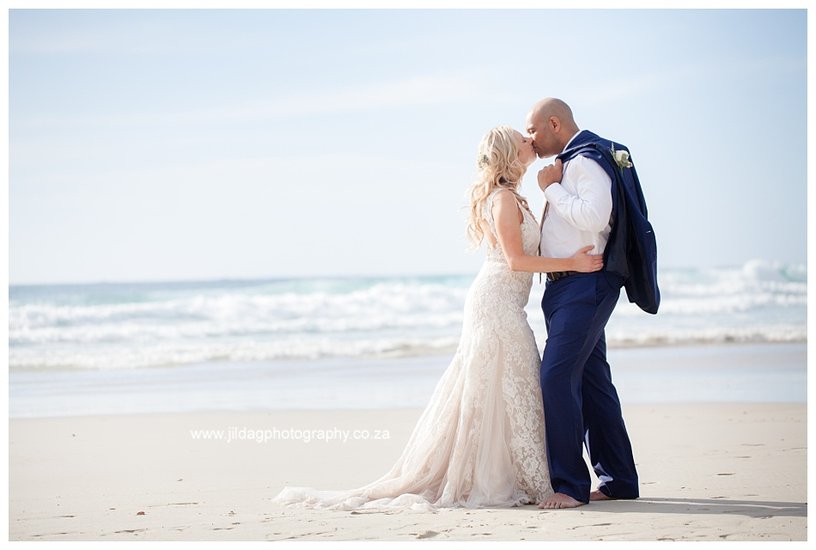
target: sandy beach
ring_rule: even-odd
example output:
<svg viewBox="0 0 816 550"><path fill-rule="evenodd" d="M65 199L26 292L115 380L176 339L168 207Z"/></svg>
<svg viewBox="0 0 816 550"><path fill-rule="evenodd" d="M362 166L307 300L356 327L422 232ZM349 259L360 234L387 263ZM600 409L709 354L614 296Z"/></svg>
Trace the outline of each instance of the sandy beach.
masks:
<svg viewBox="0 0 816 550"><path fill-rule="evenodd" d="M18 1L6 12L8 113L6 355L8 434L8 534L10 541L102 541L277 542L283 546L372 541L374 545L557 542L632 544L631 542L808 541L808 469L809 275L814 214L811 88L814 2L714 6L547 3L411 4L98 2L93 6ZM546 429L554 452L572 444L572 460L549 454L556 488L580 466L580 426L590 426L594 461L603 480L631 478L630 441L638 476L640 498L592 502L574 509L507 507L418 509L313 509L274 502L286 487L350 491L384 478L398 461L425 410L417 453L405 453L409 491L451 464L439 502L520 502L545 498ZM619 399L629 443L620 431Z"/></svg>
<svg viewBox="0 0 816 550"><path fill-rule="evenodd" d="M422 409L374 410L161 413L12 419L10 423L10 540L18 540L475 540L806 540L806 405L802 403L679 403L623 405L641 480L640 500L593 503L576 510L543 511L533 506L506 509L442 510L435 512L362 513L281 508L270 501L285 484L337 489L357 487L384 473L397 457Z"/></svg>

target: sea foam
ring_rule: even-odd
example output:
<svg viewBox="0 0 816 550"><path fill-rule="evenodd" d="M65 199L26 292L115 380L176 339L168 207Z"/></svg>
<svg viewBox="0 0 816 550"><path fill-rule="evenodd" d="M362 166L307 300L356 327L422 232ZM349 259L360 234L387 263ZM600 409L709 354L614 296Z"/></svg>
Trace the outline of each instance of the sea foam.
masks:
<svg viewBox="0 0 816 550"><path fill-rule="evenodd" d="M9 336L11 369L107 369L178 365L214 361L259 361L345 357L399 357L455 352L461 328L465 296L474 275L413 277L365 277L151 283L15 286L10 287ZM730 342L797 342L806 341L807 273L804 265L753 260L741 266L700 269L660 269L660 283L663 299L658 316L648 315L627 302L624 291L605 334L610 347ZM543 286L535 283L526 310L540 348L547 337L540 305Z"/></svg>

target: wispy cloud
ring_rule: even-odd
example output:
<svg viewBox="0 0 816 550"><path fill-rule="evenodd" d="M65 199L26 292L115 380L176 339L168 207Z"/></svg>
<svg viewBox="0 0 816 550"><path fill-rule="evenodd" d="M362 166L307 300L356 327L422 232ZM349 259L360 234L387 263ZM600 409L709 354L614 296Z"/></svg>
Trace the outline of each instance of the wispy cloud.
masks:
<svg viewBox="0 0 816 550"><path fill-rule="evenodd" d="M28 55L38 56L100 54L121 56L134 55L147 55L162 56L172 52L176 54L208 54L228 48L236 50L254 45L262 45L264 37L260 35L223 28L219 29L219 40L213 40L213 35L201 31L196 24L196 15L194 11L180 13L184 17L179 17L171 10L125 10L101 11L89 10L85 13L81 10L45 10L40 14L22 13L30 10L12 10L10 26L9 52L11 56Z"/></svg>
<svg viewBox="0 0 816 550"><path fill-rule="evenodd" d="M79 126L113 125L117 126L255 121L261 119L347 113L385 109L396 109L416 106L478 101L503 101L511 97L495 82L484 76L459 74L455 75L418 75L389 81L370 83L362 86L276 97L230 104L215 105L211 108L155 112L128 112L86 115L56 115L42 114L18 119L16 123L26 127Z"/></svg>
<svg viewBox="0 0 816 550"><path fill-rule="evenodd" d="M646 96L675 87L682 87L685 82L702 82L713 81L726 77L730 78L760 75L782 74L805 70L805 59L792 59L788 57L767 56L748 59L725 60L717 59L670 67L657 71L639 74L627 72L617 77L598 84L590 90L584 90L574 95L572 100L587 106L594 106L612 104L629 99Z"/></svg>

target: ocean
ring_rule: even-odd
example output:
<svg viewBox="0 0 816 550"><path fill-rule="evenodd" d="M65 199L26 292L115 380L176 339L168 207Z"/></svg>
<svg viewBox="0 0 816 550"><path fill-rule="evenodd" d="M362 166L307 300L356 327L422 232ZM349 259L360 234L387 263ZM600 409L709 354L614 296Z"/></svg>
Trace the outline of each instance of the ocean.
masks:
<svg viewBox="0 0 816 550"><path fill-rule="evenodd" d="M104 390L129 379L132 387L181 378L193 386L213 377L230 384L240 372L320 368L331 380L346 380L375 367L384 392L404 365L434 365L426 375L432 381L456 349L461 329L464 299L475 274L442 276L309 278L55 285L12 285L9 289L9 360L12 415L65 414L77 411L76 390L87 397L94 389L73 387L87 383ZM806 266L755 260L741 266L698 269L661 269L662 304L658 315L648 315L626 300L625 291L606 329L610 349L722 344L806 343ZM536 277L526 312L541 349L547 336L539 303L543 290ZM264 405L240 397L240 391L229 403ZM90 412L117 408L115 395L108 406L90 407ZM415 403L398 397L383 401L395 405ZM193 408L220 403L203 397ZM415 391L427 398L427 382ZM327 403L325 399L312 399L314 407ZM70 398L59 407L61 391ZM309 379L301 382L309 393Z"/></svg>

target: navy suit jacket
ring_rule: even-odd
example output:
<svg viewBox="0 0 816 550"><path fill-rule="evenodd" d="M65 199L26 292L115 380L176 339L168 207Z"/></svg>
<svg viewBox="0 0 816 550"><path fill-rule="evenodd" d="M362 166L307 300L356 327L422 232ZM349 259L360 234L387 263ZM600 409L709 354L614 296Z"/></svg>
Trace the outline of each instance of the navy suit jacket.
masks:
<svg viewBox="0 0 816 550"><path fill-rule="evenodd" d="M611 150L630 152L624 145L608 140L584 129L573 139L568 149L556 157L565 163L579 154L595 161L605 170L612 180L612 201L611 230L604 254L604 269L622 276L629 301L635 303L646 312L656 314L660 303L660 293L657 280L657 255L655 234L648 217L646 204L634 164L630 167L619 167ZM633 163L631 155L628 160Z"/></svg>

